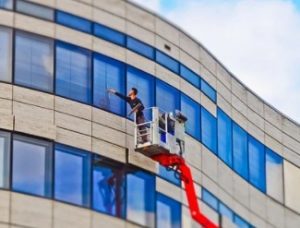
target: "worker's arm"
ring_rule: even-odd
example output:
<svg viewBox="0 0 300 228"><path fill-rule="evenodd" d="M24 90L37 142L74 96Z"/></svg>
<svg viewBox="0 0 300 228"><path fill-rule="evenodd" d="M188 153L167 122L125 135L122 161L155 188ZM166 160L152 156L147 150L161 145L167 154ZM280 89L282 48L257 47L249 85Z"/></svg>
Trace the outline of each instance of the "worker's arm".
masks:
<svg viewBox="0 0 300 228"><path fill-rule="evenodd" d="M112 93L119 97L127 102L131 99L130 98L120 93L113 89L109 89L108 92L111 93Z"/></svg>

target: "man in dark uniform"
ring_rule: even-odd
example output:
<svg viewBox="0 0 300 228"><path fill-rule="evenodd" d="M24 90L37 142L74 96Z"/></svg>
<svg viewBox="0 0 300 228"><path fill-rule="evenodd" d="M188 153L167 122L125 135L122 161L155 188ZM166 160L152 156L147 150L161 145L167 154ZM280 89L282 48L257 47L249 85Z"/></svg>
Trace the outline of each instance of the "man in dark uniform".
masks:
<svg viewBox="0 0 300 228"><path fill-rule="evenodd" d="M145 121L144 112L143 114L144 106L141 100L137 97L138 91L136 88L132 88L127 96L124 95L120 93L113 89L109 89L108 92L112 93L124 100L129 104L132 110L131 113L135 112L136 114L136 124L143 124ZM139 133L142 134L146 134L146 126L144 125L140 126L139 127ZM143 143L147 142L147 135L143 135L145 136L142 136Z"/></svg>

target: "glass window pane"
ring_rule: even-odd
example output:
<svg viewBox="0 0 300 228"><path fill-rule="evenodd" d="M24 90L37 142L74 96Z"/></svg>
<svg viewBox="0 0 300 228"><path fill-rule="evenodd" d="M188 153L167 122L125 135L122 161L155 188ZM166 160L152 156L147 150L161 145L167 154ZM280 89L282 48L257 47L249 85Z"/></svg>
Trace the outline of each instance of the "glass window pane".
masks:
<svg viewBox="0 0 300 228"><path fill-rule="evenodd" d="M233 216L234 214L232 210L222 203L220 201L219 206L219 212L222 216L226 217L231 221L233 221Z"/></svg>
<svg viewBox="0 0 300 228"><path fill-rule="evenodd" d="M283 202L283 158L268 148L266 148L266 176L267 194L280 201L281 202Z"/></svg>
<svg viewBox="0 0 300 228"><path fill-rule="evenodd" d="M167 170L169 169L163 166L159 165L159 175L164 179L169 181L178 186L181 186L181 180L175 176L175 172L172 170Z"/></svg>
<svg viewBox="0 0 300 228"><path fill-rule="evenodd" d="M125 204L124 200L125 186L124 176L123 174L122 167L113 162L103 162L100 156L96 155L94 156L93 165L93 209L110 215L119 217L124 218L125 214Z"/></svg>
<svg viewBox="0 0 300 228"><path fill-rule="evenodd" d="M13 8L13 0L0 0L0 8L11 9Z"/></svg>
<svg viewBox="0 0 300 228"><path fill-rule="evenodd" d="M162 111L169 112L173 112L180 109L180 94L179 90L178 90L166 83L162 81L157 79L156 82L156 106L160 108Z"/></svg>
<svg viewBox="0 0 300 228"><path fill-rule="evenodd" d="M158 193L157 195L156 210L156 227L159 228L180 228L181 226L181 204L172 199L168 197Z"/></svg>
<svg viewBox="0 0 300 228"><path fill-rule="evenodd" d="M216 102L217 95L215 90L206 82L202 79L201 82L201 91L209 98L214 102Z"/></svg>
<svg viewBox="0 0 300 228"><path fill-rule="evenodd" d="M218 118L218 155L225 163L231 167L232 167L232 122L229 116L228 116L220 109L219 108L217 112Z"/></svg>
<svg viewBox="0 0 300 228"><path fill-rule="evenodd" d="M163 53L163 52L156 50L156 61L163 66L177 74L179 73L179 65L178 61L177 61L171 57L166 54Z"/></svg>
<svg viewBox="0 0 300 228"><path fill-rule="evenodd" d="M110 28L103 25L98 24L94 24L94 35L105 40L109 41L122 46L125 46L125 41L126 39L124 34L115 30Z"/></svg>
<svg viewBox="0 0 300 228"><path fill-rule="evenodd" d="M0 81L11 82L12 80L12 75L11 77L12 71L12 30L7 28L5 28L0 26Z"/></svg>
<svg viewBox="0 0 300 228"><path fill-rule="evenodd" d="M10 164L10 133L2 131L0 131L0 188L9 188Z"/></svg>
<svg viewBox="0 0 300 228"><path fill-rule="evenodd" d="M59 95L79 101L91 104L91 53L87 50L60 42L56 45L56 93Z"/></svg>
<svg viewBox="0 0 300 228"><path fill-rule="evenodd" d="M201 124L201 117L200 110L201 108L199 104L187 96L183 94L181 96L181 110L182 112L187 118L188 119L185 126L186 130L187 133L199 140L200 140Z"/></svg>
<svg viewBox="0 0 300 228"><path fill-rule="evenodd" d="M47 141L39 140L27 137L15 135L13 138L13 167L12 172L13 176L12 181L12 185L14 190L42 196L51 197L52 181L52 144Z"/></svg>
<svg viewBox="0 0 300 228"><path fill-rule="evenodd" d="M247 137L247 133L239 126L235 123L233 121L233 167L235 171L243 177L243 178L248 179L248 152Z"/></svg>
<svg viewBox="0 0 300 228"><path fill-rule="evenodd" d="M240 228L249 228L251 227L245 220L240 217L236 215L234 219L234 223Z"/></svg>
<svg viewBox="0 0 300 228"><path fill-rule="evenodd" d="M49 92L53 92L53 40L21 32L16 32L15 65L15 83L21 85L27 86L33 88Z"/></svg>
<svg viewBox="0 0 300 228"><path fill-rule="evenodd" d="M65 12L59 11L57 9L56 14L56 21L57 23L74 29L79 30L83 32L91 33L92 31L92 22L91 22L88 20L81 17L76 16Z"/></svg>
<svg viewBox="0 0 300 228"><path fill-rule="evenodd" d="M202 200L216 211L218 211L218 199L208 191L206 189L202 188Z"/></svg>
<svg viewBox="0 0 300 228"><path fill-rule="evenodd" d="M204 108L202 106L201 111L201 118L202 134L201 132L202 138L202 143L214 153L216 154L217 152L217 121L215 117L211 114Z"/></svg>
<svg viewBox="0 0 300 228"><path fill-rule="evenodd" d="M154 59L154 48L147 44L131 37L127 37L127 48L132 50L133 51L146 57L152 59Z"/></svg>
<svg viewBox="0 0 300 228"><path fill-rule="evenodd" d="M147 173L140 171L129 173L127 175L127 198L126 196L127 202L127 219L137 223L143 226L154 227L155 211L155 177Z"/></svg>
<svg viewBox="0 0 300 228"><path fill-rule="evenodd" d="M186 80L196 87L196 88L200 88L200 84L201 78L196 74L192 71L186 67L182 65L180 65L180 75Z"/></svg>
<svg viewBox="0 0 300 228"><path fill-rule="evenodd" d="M93 102L96 107L99 107L112 112L116 113L120 115L125 115L125 101L116 96L111 95L106 91L110 88L114 88L119 92L123 94L125 93L125 64L111 58L107 57L97 54L94 58L94 84L93 82L94 90L94 100Z"/></svg>
<svg viewBox="0 0 300 228"><path fill-rule="evenodd" d="M265 154L264 145L254 138L250 136L248 138L249 159L249 180L251 184L252 184L262 191L265 192L266 188L266 182L265 177L266 179L265 172Z"/></svg>
<svg viewBox="0 0 300 228"><path fill-rule="evenodd" d="M34 16L48 20L54 21L54 10L40 5L36 5L36 4L20 0L17 0L16 3L16 11Z"/></svg>
<svg viewBox="0 0 300 228"><path fill-rule="evenodd" d="M90 204L90 179L91 161L90 154L84 151L70 147L62 145L56 145L55 150L55 198L59 200L71 203L88 207Z"/></svg>

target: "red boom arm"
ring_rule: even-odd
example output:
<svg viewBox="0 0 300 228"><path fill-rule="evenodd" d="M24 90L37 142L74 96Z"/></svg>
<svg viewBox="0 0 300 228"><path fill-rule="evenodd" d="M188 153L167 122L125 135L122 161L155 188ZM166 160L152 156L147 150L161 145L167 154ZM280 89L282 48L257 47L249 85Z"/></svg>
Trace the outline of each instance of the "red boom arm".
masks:
<svg viewBox="0 0 300 228"><path fill-rule="evenodd" d="M218 228L218 226L216 225L201 213L198 203L193 181L192 175L190 169L186 164L184 159L181 157L177 155L173 154L158 154L160 155L156 155L152 156L152 159L160 163L162 166L167 167L173 167L177 169L178 172L179 170L181 180L184 182L190 211L191 214L193 219L195 220L204 227L207 228Z"/></svg>

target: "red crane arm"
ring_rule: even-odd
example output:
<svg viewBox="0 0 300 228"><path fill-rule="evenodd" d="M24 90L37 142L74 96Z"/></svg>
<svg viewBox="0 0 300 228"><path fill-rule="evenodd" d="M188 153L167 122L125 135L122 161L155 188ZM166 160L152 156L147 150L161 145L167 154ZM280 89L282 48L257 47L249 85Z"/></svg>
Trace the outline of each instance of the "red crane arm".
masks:
<svg viewBox="0 0 300 228"><path fill-rule="evenodd" d="M186 164L184 159L180 156L175 154L160 154L150 157L154 160L160 163L162 166L175 168L179 173L181 179L184 183L190 211L192 218L204 227L207 228L218 228L218 226L216 225L205 216L201 213L198 203L196 192L194 187L192 175L190 169Z"/></svg>

